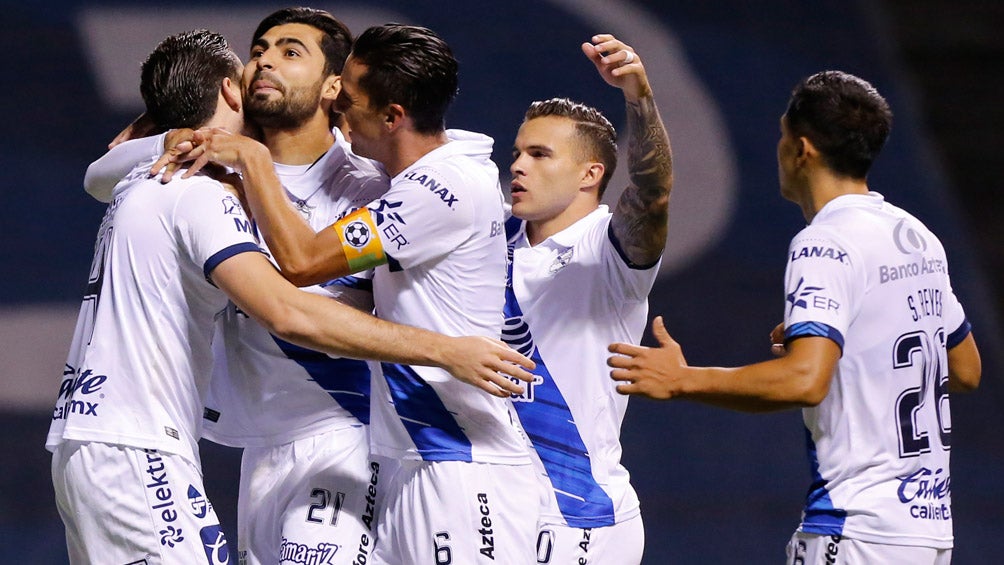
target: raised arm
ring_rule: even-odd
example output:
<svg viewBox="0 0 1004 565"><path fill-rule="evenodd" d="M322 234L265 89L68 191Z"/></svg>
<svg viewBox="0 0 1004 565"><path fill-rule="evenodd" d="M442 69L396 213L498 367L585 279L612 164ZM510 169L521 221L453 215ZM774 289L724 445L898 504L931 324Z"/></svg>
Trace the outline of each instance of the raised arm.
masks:
<svg viewBox="0 0 1004 565"><path fill-rule="evenodd" d="M627 258L635 265L644 266L654 264L661 255L666 242L669 198L673 182L672 154L669 137L656 105L641 57L630 47L612 36L603 34L592 37L594 41L582 45L583 51L607 83L621 89L625 96L628 127L628 169L630 184L622 194L614 210L611 227Z"/></svg>

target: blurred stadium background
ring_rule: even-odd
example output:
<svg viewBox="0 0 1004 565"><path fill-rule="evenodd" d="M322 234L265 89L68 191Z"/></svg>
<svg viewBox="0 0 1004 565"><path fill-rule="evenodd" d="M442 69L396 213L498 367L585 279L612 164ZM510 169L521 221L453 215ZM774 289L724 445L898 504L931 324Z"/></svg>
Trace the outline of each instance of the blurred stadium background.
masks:
<svg viewBox="0 0 1004 565"><path fill-rule="evenodd" d="M312 3L345 20L355 33L372 24L399 21L433 27L449 41L461 62L461 91L448 125L487 132L496 139L495 158L506 177L512 140L525 108L534 99L567 95L603 109L621 128L624 121L621 95L601 82L577 46L596 32L612 32L634 47L646 63L673 140L677 170L667 259L651 300L652 315L661 314L693 364L736 365L767 357L769 330L782 318L781 284L788 240L804 223L797 208L777 196L775 152L779 118L791 87L803 76L832 67L868 78L889 100L897 117L892 136L870 179L871 187L916 214L943 237L957 291L967 308L984 356L984 384L975 395L953 397L953 490L956 537L955 564L994 563L1004 525L1004 425L1000 318L1004 279L997 159L1002 148L1004 61L1004 3L991 1L716 0L712 2L601 0L529 0L448 2L423 0ZM33 4L3 0L4 85L1 89L0 220L7 238L0 255L5 266L0 314L0 415L4 449L0 479L0 563L65 563L63 530L53 500L44 437L103 208L83 194L81 180L87 163L101 155L107 142L142 109L138 88L139 65L147 53L166 35L203 26L224 33L243 57L257 21L283 3L134 0L130 2L51 1ZM648 538L645 563L780 563L809 480L800 415L796 411L754 417L685 403L632 402L623 431L625 458L642 500ZM207 487L232 541L239 452L203 444Z"/></svg>

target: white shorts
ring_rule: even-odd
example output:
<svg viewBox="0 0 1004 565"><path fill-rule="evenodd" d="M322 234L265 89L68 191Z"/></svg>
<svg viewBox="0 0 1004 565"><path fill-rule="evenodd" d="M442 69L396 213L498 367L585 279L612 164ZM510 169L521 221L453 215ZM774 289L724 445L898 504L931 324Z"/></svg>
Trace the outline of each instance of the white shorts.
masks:
<svg viewBox="0 0 1004 565"><path fill-rule="evenodd" d="M595 528L576 528L565 525L547 524L539 526L536 544L538 564L560 565L573 564L577 565L598 564L637 565L641 563L645 540L642 516L638 516L610 526Z"/></svg>
<svg viewBox="0 0 1004 565"><path fill-rule="evenodd" d="M951 565L952 549L941 549L917 546L890 545L866 542L844 537L795 532L790 540L786 549L786 565L876 564Z"/></svg>
<svg viewBox="0 0 1004 565"><path fill-rule="evenodd" d="M507 465L453 461L430 462L420 461L399 461L393 475L388 476L385 503L378 522L378 542L372 563L400 565L492 564L529 565L535 563L534 546L541 487L531 465Z"/></svg>
<svg viewBox="0 0 1004 565"><path fill-rule="evenodd" d="M60 445L53 454L52 474L57 506L65 527L70 563L161 564L191 565L201 563L216 564L229 562L229 548L212 505L206 497L200 469L183 456L104 443L67 441Z"/></svg>
<svg viewBox="0 0 1004 565"><path fill-rule="evenodd" d="M370 461L367 428L359 426L330 431L279 446L245 449L242 460L238 506L238 552L240 565L274 565L278 563L298 563L351 564L360 553L367 558L374 548L377 487L382 479L379 465Z"/></svg>

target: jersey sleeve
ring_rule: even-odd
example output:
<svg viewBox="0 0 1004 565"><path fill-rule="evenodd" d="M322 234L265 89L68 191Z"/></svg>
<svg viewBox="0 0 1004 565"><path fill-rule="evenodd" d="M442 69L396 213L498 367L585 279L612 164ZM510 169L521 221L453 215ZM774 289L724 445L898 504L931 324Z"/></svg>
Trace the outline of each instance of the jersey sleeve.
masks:
<svg viewBox="0 0 1004 565"><path fill-rule="evenodd" d="M400 180L380 199L368 205L378 235L391 270L406 269L444 257L472 236L475 231L473 202L458 195L456 180L430 168L418 168L408 173Z"/></svg>
<svg viewBox="0 0 1004 565"><path fill-rule="evenodd" d="M855 313L858 295L864 288L864 275L854 263L854 255L833 232L822 228L809 226L797 235L790 244L785 279L785 342L801 337L814 336L830 338L843 349L846 333Z"/></svg>
<svg viewBox="0 0 1004 565"><path fill-rule="evenodd" d="M971 332L971 325L966 316L962 305L955 294L949 282L944 305L944 318L945 330L947 334L946 342L946 346L949 350L962 342Z"/></svg>
<svg viewBox="0 0 1004 565"><path fill-rule="evenodd" d="M608 216L605 221L601 222L594 229L598 232L593 235L593 239L601 241L603 245L603 257L609 279L614 289L627 298L638 300L646 299L652 288L658 274L661 258L654 263L647 265L633 265L626 256L613 232L611 225L612 216Z"/></svg>
<svg viewBox="0 0 1004 565"><path fill-rule="evenodd" d="M255 230L237 198L225 190L217 183L209 179L200 180L186 189L186 193L179 198L174 213L177 236L193 262L202 266L203 272L208 279L213 269L227 259L240 253L261 251L255 236Z"/></svg>
<svg viewBox="0 0 1004 565"><path fill-rule="evenodd" d="M158 135L127 141L115 146L103 156L89 165L84 178L84 190L99 202L111 202L113 190L117 183L138 165L143 162L157 160L163 151L166 133Z"/></svg>

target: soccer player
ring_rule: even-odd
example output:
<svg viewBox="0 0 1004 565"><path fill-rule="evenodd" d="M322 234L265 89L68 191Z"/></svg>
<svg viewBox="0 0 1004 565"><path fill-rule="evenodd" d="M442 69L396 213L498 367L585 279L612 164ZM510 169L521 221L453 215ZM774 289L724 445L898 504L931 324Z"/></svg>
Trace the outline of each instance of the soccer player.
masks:
<svg viewBox="0 0 1004 565"><path fill-rule="evenodd" d="M379 465L370 460L368 435L370 374L365 361L335 357L298 347L275 337L231 304L220 319L223 351L210 387L205 437L217 443L243 448L238 505L238 554L246 565L278 563L298 555L328 555L330 564L350 564L360 551L370 552L375 541L373 489L380 488ZM369 162L352 154L339 130L331 128L331 108L352 39L347 27L326 12L307 8L284 8L264 18L253 34L250 57L243 78L246 119L258 127L288 197L315 231L327 227L342 215L379 197L389 188L388 180ZM349 277L305 288L308 292L330 296L372 312L372 292L368 278Z"/></svg>
<svg viewBox="0 0 1004 565"><path fill-rule="evenodd" d="M195 137L200 146L188 156L164 156L159 165L171 159L196 158L194 168L210 159L242 171L248 203L286 277L298 284L316 283L376 265L373 282L376 311L381 318L443 332L498 336L501 330L506 266L502 195L496 166L490 160L492 140L480 134L444 129L444 115L457 90L457 64L448 45L428 28L390 24L367 29L357 40L343 70L336 106L349 124L353 152L380 162L391 180L390 190L379 200L347 216L328 229L314 233L286 202L265 149L246 137L204 130ZM482 394L438 371L405 364L374 364L371 412L371 451L385 462L394 462L394 473L381 473L387 498L378 520L378 544L373 558L379 563L460 562L532 563L539 492L523 437L511 421L508 399Z"/></svg>
<svg viewBox="0 0 1004 565"><path fill-rule="evenodd" d="M795 87L780 123L781 135L777 151L781 195L800 206L809 225L791 241L787 265L785 319L771 336L785 354L777 359L736 368L687 367L680 347L669 335L658 317L652 327L661 347L652 349L619 343L611 345L610 372L620 392L662 399L683 398L751 412L802 406L813 477L800 525L788 545L788 563L884 563L949 564L953 546L949 454L952 434L948 392L976 389L981 375L980 356L962 307L951 288L944 248L938 239L921 221L870 190L865 177L889 134L892 115L887 103L870 84L852 75L828 70L809 77Z"/></svg>
<svg viewBox="0 0 1004 565"><path fill-rule="evenodd" d="M644 547L644 531L637 497L621 460L620 430L627 406L627 398L616 393L614 383L607 377L605 345L615 341L639 342L647 320L648 298L666 240L668 204L673 179L670 140L657 110L641 58L627 45L611 35L598 35L581 47L606 82L624 92L628 125L629 184L612 213L600 201L617 163L616 132L599 110L561 98L532 103L514 141L511 188L513 217L507 224L511 262L507 289L505 342L535 360L537 377L524 394L513 398L519 418L534 448L536 468L548 491L536 540L538 563L640 563Z"/></svg>
<svg viewBox="0 0 1004 565"><path fill-rule="evenodd" d="M298 290L286 282L260 251L249 220L236 197L215 180L201 174L164 186L148 177L151 160L138 167L117 186L99 232L89 281L45 446L53 451L53 480L58 508L65 524L70 562L140 562L150 560L164 563L225 562L230 552L203 486L198 451L203 403L212 366L210 347L214 316L231 300L275 335L298 345L337 354L440 366L464 378L498 378L498 371L521 372L507 361L521 361L506 345L481 338L454 338L385 322L334 301ZM165 39L144 64L141 87L149 116L161 127L220 127L239 130L243 122L240 80L242 65L221 36L203 30Z"/></svg>
<svg viewBox="0 0 1004 565"><path fill-rule="evenodd" d="M243 448L238 501L238 556L243 564L278 563L286 556L316 554L333 563L350 563L359 551L370 552L375 541L373 522L375 495L370 492L379 482L379 465L369 459L369 370L365 361L331 356L296 346L274 336L232 303L217 317L216 368L206 401L204 437L220 444ZM276 170L291 201L314 229L324 228L344 214L379 197L388 189L388 180L369 162L352 154L338 129L332 129L331 106L338 89L338 78L353 41L349 30L329 13L309 8L284 8L264 18L253 34L250 58L242 79L245 118L256 127L274 159ZM108 158L128 162L127 155L161 154L165 136L123 144L91 168L87 185L90 192L100 192L122 173L107 163ZM372 311L372 292L365 278L349 277L304 289Z"/></svg>

